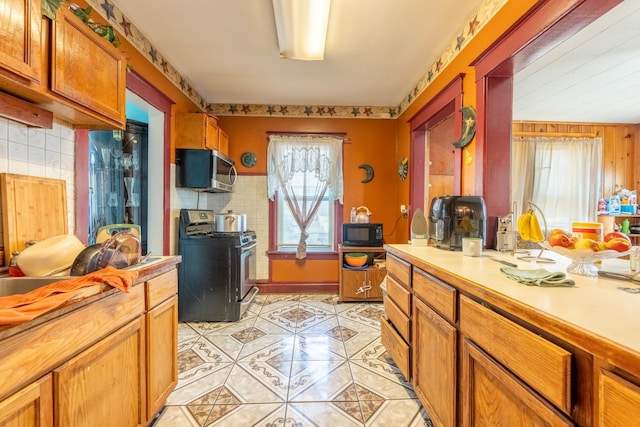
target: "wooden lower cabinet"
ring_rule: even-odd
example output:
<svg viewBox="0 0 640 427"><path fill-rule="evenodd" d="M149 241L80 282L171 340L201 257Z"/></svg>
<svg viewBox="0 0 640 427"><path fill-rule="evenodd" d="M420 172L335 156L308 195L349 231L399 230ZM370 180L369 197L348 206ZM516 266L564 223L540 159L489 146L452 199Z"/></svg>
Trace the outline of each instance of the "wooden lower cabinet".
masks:
<svg viewBox="0 0 640 427"><path fill-rule="evenodd" d="M435 426L447 427L456 425L457 377L457 329L419 299L414 296L413 317L413 371L412 375L414 390L431 418Z"/></svg>
<svg viewBox="0 0 640 427"><path fill-rule="evenodd" d="M0 402L0 426L7 427L49 427L53 426L53 411L52 376L49 374L32 383L16 393Z"/></svg>
<svg viewBox="0 0 640 427"><path fill-rule="evenodd" d="M145 382L144 357L145 353L144 316L141 316L92 346L53 371L55 401L54 405L55 425L59 427L69 426L80 427L109 426L145 426Z"/></svg>
<svg viewBox="0 0 640 427"><path fill-rule="evenodd" d="M355 247L339 246L340 277L338 301L342 302L347 301L382 301L382 291L380 285L387 274L386 268L379 268L373 265L373 259L384 259L386 254L385 250L380 247ZM344 255L347 253L365 253L369 255L366 268L362 269L353 269L345 266Z"/></svg>
<svg viewBox="0 0 640 427"><path fill-rule="evenodd" d="M463 339L461 353L462 362L461 387L464 391L462 395L462 426L484 426L501 427L524 426L571 426L575 425L571 420L544 400L525 384L499 364L468 339Z"/></svg>
<svg viewBox="0 0 640 427"><path fill-rule="evenodd" d="M150 420L162 407L177 383L177 365L178 313L178 297L174 295L173 297L149 311L146 316L147 332L146 336L147 356L147 416Z"/></svg>
<svg viewBox="0 0 640 427"><path fill-rule="evenodd" d="M343 269L341 279L339 298L340 301L349 301L353 300L358 301L382 301L382 292L380 286L386 274L386 270L382 269L373 268L360 271Z"/></svg>
<svg viewBox="0 0 640 427"><path fill-rule="evenodd" d="M598 426L604 427L613 426L636 426L640 425L640 386L631 382L612 372L602 369L599 373L598 385L599 395Z"/></svg>

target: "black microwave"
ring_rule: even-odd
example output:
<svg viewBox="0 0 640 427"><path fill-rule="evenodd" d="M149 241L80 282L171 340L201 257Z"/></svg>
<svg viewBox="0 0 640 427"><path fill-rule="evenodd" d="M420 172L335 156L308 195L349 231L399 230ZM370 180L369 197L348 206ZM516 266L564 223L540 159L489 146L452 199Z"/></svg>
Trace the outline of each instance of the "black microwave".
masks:
<svg viewBox="0 0 640 427"><path fill-rule="evenodd" d="M383 225L380 223L343 223L342 230L342 242L343 246L379 247L383 246Z"/></svg>

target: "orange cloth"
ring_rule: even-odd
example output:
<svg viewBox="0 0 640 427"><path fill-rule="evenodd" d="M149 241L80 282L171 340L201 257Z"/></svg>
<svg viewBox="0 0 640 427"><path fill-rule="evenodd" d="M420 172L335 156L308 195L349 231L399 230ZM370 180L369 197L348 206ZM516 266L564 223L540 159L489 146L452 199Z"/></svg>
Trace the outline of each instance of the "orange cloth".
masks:
<svg viewBox="0 0 640 427"><path fill-rule="evenodd" d="M18 324L28 321L61 305L85 288L103 283L119 289L124 292L129 292L134 281L138 275L138 271L120 270L108 265L107 267L89 274L71 279L58 281L33 290L27 293L0 297L0 324Z"/></svg>

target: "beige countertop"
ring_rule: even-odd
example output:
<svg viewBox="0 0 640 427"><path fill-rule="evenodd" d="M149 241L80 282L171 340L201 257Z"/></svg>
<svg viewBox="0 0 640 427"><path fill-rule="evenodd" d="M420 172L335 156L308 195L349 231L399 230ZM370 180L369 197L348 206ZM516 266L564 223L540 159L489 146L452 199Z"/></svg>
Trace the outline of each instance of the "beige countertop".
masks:
<svg viewBox="0 0 640 427"><path fill-rule="evenodd" d="M482 257L468 257L459 252L444 250L433 247L422 247L405 244L389 244L384 247L391 253L397 251L409 256L409 261L414 264L424 263L470 282L476 289L478 296L489 293L502 300L512 302L527 308L535 310L537 314L555 319L584 333L615 344L640 354L640 294L633 294L616 289L621 286L636 288L640 286L631 282L599 277L590 277L574 274L567 274L568 278L575 279L576 287L548 287L528 286L509 279L500 272L501 264L489 258L489 256L514 263L521 269L535 269L542 268L553 272L558 271L566 273L571 260L547 249L542 256L556 260L555 264L535 263L516 259L513 255L485 249ZM629 273L629 261L621 258L602 260L601 270ZM539 250L531 252L537 256Z"/></svg>

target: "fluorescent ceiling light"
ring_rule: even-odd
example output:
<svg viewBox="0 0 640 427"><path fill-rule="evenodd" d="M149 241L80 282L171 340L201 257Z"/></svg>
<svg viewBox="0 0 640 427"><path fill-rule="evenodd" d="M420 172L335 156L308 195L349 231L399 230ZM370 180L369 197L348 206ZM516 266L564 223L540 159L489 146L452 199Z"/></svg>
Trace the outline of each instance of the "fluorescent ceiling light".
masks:
<svg viewBox="0 0 640 427"><path fill-rule="evenodd" d="M330 5L330 0L273 0L273 4L278 41L281 58L307 60L320 60L324 59L324 53Z"/></svg>

